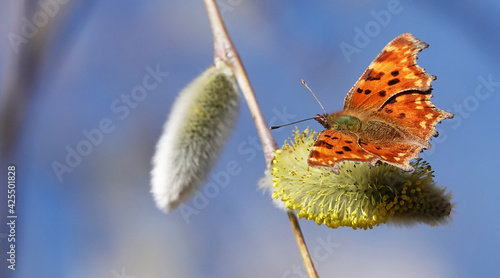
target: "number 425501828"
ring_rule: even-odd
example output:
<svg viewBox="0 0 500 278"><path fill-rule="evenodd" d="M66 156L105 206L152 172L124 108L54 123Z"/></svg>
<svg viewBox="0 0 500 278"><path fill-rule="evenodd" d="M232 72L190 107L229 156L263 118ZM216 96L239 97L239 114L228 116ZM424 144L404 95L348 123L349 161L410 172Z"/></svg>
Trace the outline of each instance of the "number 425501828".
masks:
<svg viewBox="0 0 500 278"><path fill-rule="evenodd" d="M9 210L9 214L13 215L14 213L15 215L15 196L16 190L15 192L16 182L16 167L12 165L8 167L7 177L8 181L8 192L7 198Z"/></svg>

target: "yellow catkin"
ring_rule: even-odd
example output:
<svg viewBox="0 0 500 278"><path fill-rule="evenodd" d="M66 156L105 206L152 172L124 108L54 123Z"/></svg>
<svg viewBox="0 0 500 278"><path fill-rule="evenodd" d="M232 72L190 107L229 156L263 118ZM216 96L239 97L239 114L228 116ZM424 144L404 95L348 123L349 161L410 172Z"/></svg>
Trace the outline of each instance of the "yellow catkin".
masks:
<svg viewBox="0 0 500 278"><path fill-rule="evenodd" d="M324 168L312 167L307 164L307 158L311 147L314 142L314 133L306 130L302 132L296 131L293 140L288 140L281 150L276 151L276 155L272 165L272 172L274 187L273 198L282 200L288 209L296 210L298 217L313 220L319 225L323 224L332 228L343 226L351 227L355 229L370 229L385 223L411 224L419 222L434 225L447 222L453 205L450 201L451 194L436 186L432 178L432 171L429 164L419 159L411 164L416 169L409 173L389 165L383 164L372 167L364 163L356 164L348 162L341 165L340 173L336 174Z"/></svg>

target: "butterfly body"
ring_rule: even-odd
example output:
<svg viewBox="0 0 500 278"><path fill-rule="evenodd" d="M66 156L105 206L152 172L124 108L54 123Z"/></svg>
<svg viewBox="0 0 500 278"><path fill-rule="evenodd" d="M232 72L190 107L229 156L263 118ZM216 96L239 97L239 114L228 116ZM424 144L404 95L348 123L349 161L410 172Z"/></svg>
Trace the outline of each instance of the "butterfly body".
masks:
<svg viewBox="0 0 500 278"><path fill-rule="evenodd" d="M308 163L312 166L330 167L337 174L342 161L366 162L374 166L378 160L387 163L408 171L413 169L409 164L410 160L417 157L422 150L430 147L429 141L431 136L438 136L434 126L444 118L452 118L453 114L436 108L430 101L431 95L431 82L436 78L428 74L416 64L416 54L428 45L416 39L411 34L407 33L396 38L387 45L372 63L346 96L343 110L339 112L325 115L318 115L314 118L326 128L319 134L309 156Z"/></svg>
<svg viewBox="0 0 500 278"><path fill-rule="evenodd" d="M356 132L360 130L362 126L362 121L354 116L348 115L329 114L331 115L318 115L314 118L326 128L332 128L339 131L343 131L341 130Z"/></svg>

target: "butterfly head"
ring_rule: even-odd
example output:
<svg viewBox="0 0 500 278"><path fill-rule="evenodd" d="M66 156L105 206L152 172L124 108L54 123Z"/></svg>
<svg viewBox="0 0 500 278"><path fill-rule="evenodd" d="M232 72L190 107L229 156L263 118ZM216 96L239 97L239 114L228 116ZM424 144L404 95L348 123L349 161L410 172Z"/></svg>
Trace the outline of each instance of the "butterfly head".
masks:
<svg viewBox="0 0 500 278"><path fill-rule="evenodd" d="M317 121L327 129L331 128L332 126L332 120L330 115L326 114L317 114L315 118L313 119Z"/></svg>

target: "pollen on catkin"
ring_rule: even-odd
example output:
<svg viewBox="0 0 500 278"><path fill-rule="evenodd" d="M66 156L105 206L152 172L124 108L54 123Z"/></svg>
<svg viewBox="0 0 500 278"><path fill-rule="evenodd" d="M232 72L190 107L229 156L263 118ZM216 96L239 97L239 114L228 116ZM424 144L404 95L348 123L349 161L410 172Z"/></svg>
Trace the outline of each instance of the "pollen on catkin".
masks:
<svg viewBox="0 0 500 278"><path fill-rule="evenodd" d="M151 172L151 190L158 208L166 212L174 209L193 195L200 187L210 172L216 161L222 148L234 126L239 109L239 95L233 73L229 66L222 61L218 61L215 65L210 67L194 80L185 88L181 91L172 108L169 117L157 146L153 161L153 168Z"/></svg>
<svg viewBox="0 0 500 278"><path fill-rule="evenodd" d="M385 223L392 223L398 225L409 225L419 223L434 225L447 223L454 204L451 203L451 193L447 193L444 188L437 187L433 179L433 172L429 164L421 159L417 159L412 165L415 169L409 173L387 164L377 164L374 168L365 163L344 162L341 166L339 174L335 174L327 168L308 166L307 159L311 148L314 143L315 134L307 129L303 132L295 131L293 140L289 139L281 149L277 150L271 168L274 191L271 197L281 200L288 209L296 211L299 218L305 218L332 228L343 226L366 229Z"/></svg>

